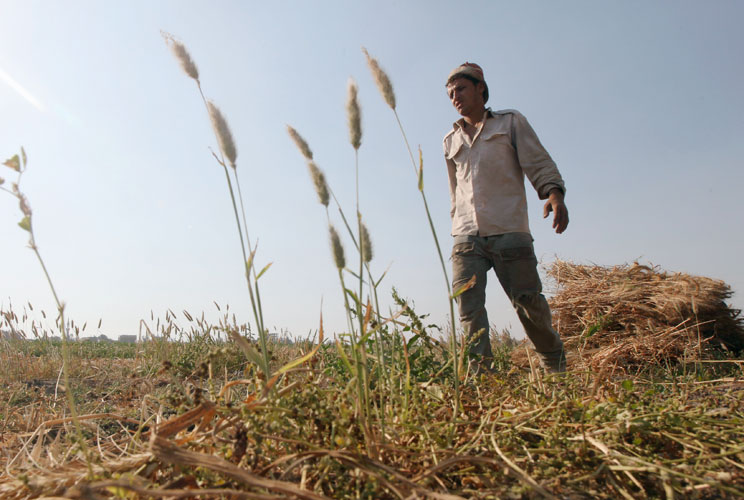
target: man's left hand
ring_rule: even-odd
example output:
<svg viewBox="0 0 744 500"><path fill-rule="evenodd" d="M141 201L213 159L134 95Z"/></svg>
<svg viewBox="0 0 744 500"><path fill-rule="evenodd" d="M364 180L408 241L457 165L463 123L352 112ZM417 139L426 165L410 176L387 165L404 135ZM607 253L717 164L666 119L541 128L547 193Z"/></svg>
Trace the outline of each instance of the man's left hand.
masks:
<svg viewBox="0 0 744 500"><path fill-rule="evenodd" d="M564 202L564 197L563 192L559 189L552 189L549 194L548 201L544 204L543 217L547 218L550 212L554 212L554 217L552 226L559 235L564 232L569 222L568 210Z"/></svg>

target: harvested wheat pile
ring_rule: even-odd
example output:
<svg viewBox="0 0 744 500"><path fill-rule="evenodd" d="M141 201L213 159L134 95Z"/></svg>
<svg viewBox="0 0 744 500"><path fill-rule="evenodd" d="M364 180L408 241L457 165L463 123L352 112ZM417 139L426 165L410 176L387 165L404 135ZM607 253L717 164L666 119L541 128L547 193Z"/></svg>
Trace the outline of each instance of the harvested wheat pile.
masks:
<svg viewBox="0 0 744 500"><path fill-rule="evenodd" d="M724 281L678 273L663 272L659 267L636 264L607 267L592 265L581 265L558 260L546 272L555 285L556 293L550 300L554 323L564 341L571 368L598 370L612 368L627 371L652 363L674 362L685 359L702 359L720 356L721 351L738 352L744 348L744 321L740 316L740 311L730 308L726 302L734 293ZM515 362L525 363L526 353L521 349L515 353Z"/></svg>

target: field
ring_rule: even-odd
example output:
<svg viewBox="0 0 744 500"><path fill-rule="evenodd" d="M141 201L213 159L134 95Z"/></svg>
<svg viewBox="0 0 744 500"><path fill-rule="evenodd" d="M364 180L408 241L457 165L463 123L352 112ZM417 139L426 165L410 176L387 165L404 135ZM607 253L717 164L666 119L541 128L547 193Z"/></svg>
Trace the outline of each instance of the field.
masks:
<svg viewBox="0 0 744 500"><path fill-rule="evenodd" d="M633 373L610 376L577 370L556 376L514 364L515 342L505 335L492 339L497 356L496 373L476 376L462 374L459 409L452 406L455 396L447 367L447 348L428 336L415 313L409 310L398 334L386 333L379 339L390 376L370 381L370 412L365 414L362 397L335 344L306 342L271 344L272 372L312 351L315 355L267 383L262 374L234 342L225 342L213 333L221 329L190 321L190 342L173 342L157 336L138 344L75 342L70 345L70 387L61 383L61 343L38 340L2 342L2 427L3 471L0 486L1 498L65 497L70 498L593 498L735 498L744 494L744 448L742 444L742 362L717 360L648 366ZM76 395L79 430L70 416L66 394ZM170 316L160 326L162 332L179 320ZM378 360L369 356L369 369L373 374ZM419 332L405 340L403 328ZM569 363L575 365L580 361L570 352Z"/></svg>

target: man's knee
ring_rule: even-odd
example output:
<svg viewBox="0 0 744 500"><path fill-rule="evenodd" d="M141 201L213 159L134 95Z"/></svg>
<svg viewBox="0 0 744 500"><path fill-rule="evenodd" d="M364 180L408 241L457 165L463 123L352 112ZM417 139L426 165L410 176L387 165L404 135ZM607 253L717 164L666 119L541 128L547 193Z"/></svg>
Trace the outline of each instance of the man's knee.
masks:
<svg viewBox="0 0 744 500"><path fill-rule="evenodd" d="M512 293L511 300L513 306L517 309L522 309L529 310L539 305L542 295L539 290L521 290Z"/></svg>

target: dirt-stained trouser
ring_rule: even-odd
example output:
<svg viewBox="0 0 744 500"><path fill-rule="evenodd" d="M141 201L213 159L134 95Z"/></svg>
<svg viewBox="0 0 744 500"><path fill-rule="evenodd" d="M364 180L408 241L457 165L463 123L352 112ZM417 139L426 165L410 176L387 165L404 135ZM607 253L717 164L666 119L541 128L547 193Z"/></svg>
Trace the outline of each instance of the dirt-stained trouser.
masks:
<svg viewBox="0 0 744 500"><path fill-rule="evenodd" d="M470 354L480 358L482 364L490 366L492 355L489 333L489 325L485 304L487 273L492 267L504 290L511 301L526 332L541 360L542 365L550 372L565 372L565 355L560 335L552 328L550 308L542 293L542 286L537 270L537 262L534 252L531 235L527 233L509 233L485 237L465 235L455 237L452 257L453 275L453 289L457 290L475 274L476 282L474 287L464 292L457 298L461 323L468 337L478 334L470 348Z"/></svg>

